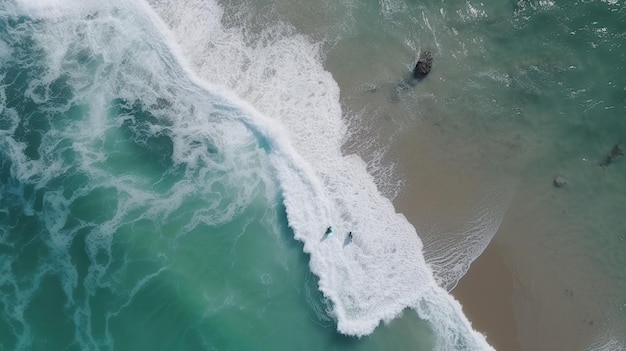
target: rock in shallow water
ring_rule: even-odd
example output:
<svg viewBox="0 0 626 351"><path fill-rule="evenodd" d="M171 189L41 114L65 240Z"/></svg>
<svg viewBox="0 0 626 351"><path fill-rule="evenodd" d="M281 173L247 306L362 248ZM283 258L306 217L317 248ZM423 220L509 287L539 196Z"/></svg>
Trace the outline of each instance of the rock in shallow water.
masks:
<svg viewBox="0 0 626 351"><path fill-rule="evenodd" d="M433 57L432 53L429 51L423 51L420 56L416 65L413 72L413 77L417 79L421 79L427 76L432 69Z"/></svg>

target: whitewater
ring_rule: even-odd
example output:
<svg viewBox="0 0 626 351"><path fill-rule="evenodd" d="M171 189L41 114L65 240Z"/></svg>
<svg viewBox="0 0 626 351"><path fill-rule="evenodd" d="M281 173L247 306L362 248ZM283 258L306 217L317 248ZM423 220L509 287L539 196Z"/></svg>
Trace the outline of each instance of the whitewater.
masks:
<svg viewBox="0 0 626 351"><path fill-rule="evenodd" d="M355 155L343 155L341 148L350 132L342 118L338 87L331 74L324 69L320 46L285 23L272 23L264 28L248 28L245 18L226 18L223 9L214 1L187 1L182 5L174 1L115 1L105 4L94 1L20 1L3 12L36 18L46 23L47 30L37 34L52 68L49 73L50 82L73 69L64 58L75 50L94 50L109 67L101 75L117 75L122 78L144 74L145 80L134 81L129 86L113 88L121 95L140 92L143 84L159 86L144 96L146 105L155 105L172 90L187 92L189 101L224 113L217 118L221 121L207 129L202 114L192 114L196 120L185 119L188 114L169 116L167 132L172 134L174 163L198 166L207 160L207 151L197 147L204 134L218 135L224 142L219 149L251 150L258 146L268 157L272 168L250 171L245 157L237 158L224 170L243 184L254 178L246 193L269 177L277 177L290 228L310 258L309 268L318 278L318 288L326 300L326 313L336 319L338 332L360 337L370 334L382 323L389 323L410 307L434 329L437 350L491 350L484 336L473 330L457 301L439 286L422 253L422 243L415 229L379 190L364 161ZM168 211L183 199L175 198L155 205L155 215ZM146 53L141 64L124 66L129 55L142 49ZM105 89L97 86L80 86L81 76L71 78L84 92ZM180 183L177 197L194 191L193 185ZM90 127L94 132L106 128L94 117ZM74 39L77 33L88 46L77 48ZM60 226L64 218L50 218L50 227ZM249 205L244 201L233 204L231 212ZM183 99L173 110L184 111L188 108ZM227 221L231 213L227 210L219 221ZM22 169L21 177L28 178L30 169ZM94 106L101 106L103 101L89 101ZM89 159L82 159L86 168L91 167ZM92 136L85 135L82 140L87 144ZM115 37L106 35L106 31L115 32ZM333 235L324 235L330 226ZM50 173L63 173L61 167ZM151 194L132 194L140 198ZM104 155L90 155L98 159Z"/></svg>

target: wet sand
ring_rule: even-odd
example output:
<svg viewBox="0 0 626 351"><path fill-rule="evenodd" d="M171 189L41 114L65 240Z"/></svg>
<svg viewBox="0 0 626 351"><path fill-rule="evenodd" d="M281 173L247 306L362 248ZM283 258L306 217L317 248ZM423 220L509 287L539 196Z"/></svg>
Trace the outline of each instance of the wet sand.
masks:
<svg viewBox="0 0 626 351"><path fill-rule="evenodd" d="M496 205L508 206L508 200L496 198L485 198L486 190L493 186L495 174L487 174L473 163L461 159L463 155L457 153L457 157L441 154L441 150L457 150L456 146L447 144L449 141L437 127L429 128L428 124L423 124L420 137L405 139L390 156L399 160L407 182L404 189L394 201L397 210L405 215L416 228L427 250L431 244L437 247L437 241L447 238L458 240L458 236L472 228L468 228L469 219L473 218L477 207L491 213L493 204L488 204L492 199ZM518 326L515 318L513 302L515 279L506 261L505 251L493 238L482 253L471 265L468 272L464 275L452 291L452 295L462 304L465 315L469 318L474 329L486 335L488 342L499 351L523 351L518 339ZM497 226L480 234L496 237Z"/></svg>
<svg viewBox="0 0 626 351"><path fill-rule="evenodd" d="M523 351L517 338L517 328L512 304L513 292L513 277L509 268L503 259L501 251L497 244L492 242L478 259L474 261L468 273L462 278L457 286L452 292L453 296L462 303L465 315L471 320L473 328L486 335L488 341L496 350Z"/></svg>
<svg viewBox="0 0 626 351"><path fill-rule="evenodd" d="M592 302L601 294L605 294L611 287L602 284L601 273L594 270L586 254L587 247L563 234L585 227L583 222L577 222L574 212L570 213L571 203L584 203L569 198L567 192L552 185L552 179L548 174L542 183L534 181L513 185L514 194L509 202L497 197L484 197L497 180L504 179L505 188L507 175L482 167L462 154L454 144L454 138L446 138L446 132L432 127L418 136L404 140L389 157L399 160L406 180L403 190L394 201L397 211L404 214L416 228L424 244L427 260L430 247L437 249L441 242L453 241L447 248L463 247L459 235L483 226L470 223L476 210L483 208L487 214L500 205L507 207L502 223L491 233L487 231L481 234L490 235L490 242L452 291L452 295L463 305L463 310L475 329L486 335L487 341L499 351L516 351L585 350L605 326L605 318L597 312L607 309ZM443 257L435 255L430 261L437 262ZM422 123L422 129L429 127Z"/></svg>
<svg viewBox="0 0 626 351"><path fill-rule="evenodd" d="M524 185L523 190L518 191L496 238L498 250L511 269L514 278L512 302L517 324L517 338L525 350L540 351L563 350L617 350L621 348L589 348L593 344L611 334L606 331L614 330L615 320L611 321L604 314L607 308L598 296L609 296L614 291L620 291L611 278L597 268L602 266L593 261L590 252L596 248L586 241L579 230L589 230L599 237L590 218L581 212L574 211L574 204L586 203L572 199L577 190L574 186L568 189L554 188L547 176L545 182ZM616 334L622 336L624 328L620 328Z"/></svg>

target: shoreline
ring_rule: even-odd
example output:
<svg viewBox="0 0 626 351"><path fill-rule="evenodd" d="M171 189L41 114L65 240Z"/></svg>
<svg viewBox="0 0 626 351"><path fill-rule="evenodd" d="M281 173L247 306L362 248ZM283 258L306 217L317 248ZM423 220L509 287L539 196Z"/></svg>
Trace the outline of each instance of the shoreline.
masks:
<svg viewBox="0 0 626 351"><path fill-rule="evenodd" d="M486 336L487 340L496 350L523 351L518 339L517 324L513 308L514 278L512 273L504 259L502 250L497 243L492 242L485 250L472 264L468 272L461 279L451 293L462 305L464 313L471 322L473 328Z"/></svg>
<svg viewBox="0 0 626 351"><path fill-rule="evenodd" d="M453 240L459 240L454 236L473 228L467 228L469 218L474 218L477 207L489 211L495 208L484 198L493 182L495 171L462 161L462 157L446 157L444 150L451 146L446 144L447 138L438 128L422 122L419 137L402 139L394 148L390 157L399 161L406 181L404 189L393 201L397 211L404 214L416 229L426 250L433 242L437 248L437 241L447 237ZM519 338L519 330L514 308L515 273L508 264L505 248L500 245L496 239L503 234L501 225L481 233L489 239L483 252L478 255L450 293L462 306L463 312L470 321L473 329L486 336L487 342L499 351L523 351ZM495 204L504 205L512 205L513 198L505 203L502 198L497 198ZM408 152L411 150L420 150L420 152Z"/></svg>

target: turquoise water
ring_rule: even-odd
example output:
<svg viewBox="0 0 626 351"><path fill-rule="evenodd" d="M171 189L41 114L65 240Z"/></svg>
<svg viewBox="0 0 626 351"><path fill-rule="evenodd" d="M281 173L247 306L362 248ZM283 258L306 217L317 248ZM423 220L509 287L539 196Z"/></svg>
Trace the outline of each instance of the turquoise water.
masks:
<svg viewBox="0 0 626 351"><path fill-rule="evenodd" d="M516 302L517 318L537 327L520 328L520 342L528 350L567 345L559 335L578 334L574 348L618 350L626 337L624 235L626 162L618 161L606 168L597 166L616 143L624 142L626 78L624 74L626 15L620 1L549 2L541 1L453 3L397 1L370 3L323 1L114 1L108 4L64 0L0 3L0 340L0 350L182 349L193 350L309 349L314 350L489 350L484 338L472 330L460 307L442 287L452 287L492 237L510 250L510 262L517 270L527 298ZM405 174L421 170L403 168L392 155L412 155L401 145L415 137L431 140L447 162L497 175L467 219L467 225L452 237L416 231L389 201L410 188ZM433 50L436 62L432 74L416 87L399 90L422 49ZM523 314L548 303L555 307L536 320ZM551 185L556 174L568 179L568 186L557 190ZM536 336L541 333L556 335L548 342Z"/></svg>
<svg viewBox="0 0 626 351"><path fill-rule="evenodd" d="M420 254L420 242L409 224L376 189L365 171L346 178L338 149L344 128L339 114L320 122L318 135L307 135L311 129L289 130L289 112L279 116L265 115L231 91L194 75L158 17L143 3L92 4L71 2L43 3L30 2L4 5L2 11L2 295L2 349L315 349L448 348L484 348L484 338L472 332L457 303L436 285ZM332 109L338 108L337 87L317 63L319 101ZM351 210L353 202L368 196L373 207L363 211ZM343 240L348 227L360 234L353 244ZM296 35L294 43L315 50L315 45ZM321 156L329 168L316 172L314 161ZM372 333L382 319L394 325ZM384 243L376 234L391 233L395 238ZM326 239L321 236L330 224L336 234ZM401 323L390 321L412 306ZM345 162L362 168L355 157ZM325 122L334 122L338 128L327 129ZM453 333L436 332L443 327Z"/></svg>

